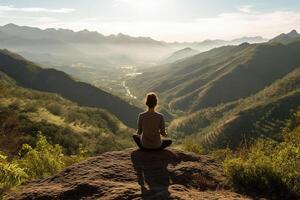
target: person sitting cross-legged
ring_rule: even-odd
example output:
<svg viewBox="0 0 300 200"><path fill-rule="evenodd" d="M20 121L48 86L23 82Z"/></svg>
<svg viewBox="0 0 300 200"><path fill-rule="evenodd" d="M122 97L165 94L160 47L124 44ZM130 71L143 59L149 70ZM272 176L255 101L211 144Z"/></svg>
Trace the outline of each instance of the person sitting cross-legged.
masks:
<svg viewBox="0 0 300 200"><path fill-rule="evenodd" d="M148 110L144 112L139 114L138 119L138 127L137 132L134 136L133 134L133 139L140 149L145 150L161 150L171 145L172 144L172 140L168 139L161 139L161 135L165 137L167 137L168 136L166 132L165 127L164 117L162 114L155 111L155 106L156 108L158 99L155 93L149 93L146 97L146 105L148 106Z"/></svg>

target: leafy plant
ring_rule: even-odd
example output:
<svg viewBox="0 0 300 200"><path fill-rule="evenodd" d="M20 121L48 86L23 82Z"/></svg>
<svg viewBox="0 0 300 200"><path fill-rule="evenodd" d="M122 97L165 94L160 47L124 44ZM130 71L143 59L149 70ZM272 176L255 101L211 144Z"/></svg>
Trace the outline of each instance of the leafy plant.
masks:
<svg viewBox="0 0 300 200"><path fill-rule="evenodd" d="M245 191L268 196L274 199L299 198L300 196L300 122L300 112L295 113L297 124L296 122L296 127L288 128L283 131L283 141L279 142L269 139L259 139L248 151L233 158L227 158L224 162L225 171L230 182L237 188Z"/></svg>
<svg viewBox="0 0 300 200"><path fill-rule="evenodd" d="M2 152L0 152L0 200L3 193L4 192L10 188L18 185L28 178L28 176L26 173L17 163L9 162L7 156Z"/></svg>
<svg viewBox="0 0 300 200"><path fill-rule="evenodd" d="M37 140L36 147L34 148L27 144L24 144L20 153L19 159L15 161L23 168L30 178L43 178L56 173L62 170L65 166L63 159L62 147L58 145L52 145L48 143L45 136L41 135L37 135Z"/></svg>
<svg viewBox="0 0 300 200"><path fill-rule="evenodd" d="M86 158L87 154L87 150L82 146L80 146L79 153L78 155L67 156L63 154L62 148L59 144L54 145L50 144L47 140L45 136L40 133L37 136L37 140L34 148L27 144L23 144L22 148L17 156L13 157L11 161L9 161L7 156L2 152L0 152L0 200L2 194L6 191L13 187L17 186L26 180L31 179L44 178L48 176L53 175L57 173L66 167L70 165L80 161Z"/></svg>

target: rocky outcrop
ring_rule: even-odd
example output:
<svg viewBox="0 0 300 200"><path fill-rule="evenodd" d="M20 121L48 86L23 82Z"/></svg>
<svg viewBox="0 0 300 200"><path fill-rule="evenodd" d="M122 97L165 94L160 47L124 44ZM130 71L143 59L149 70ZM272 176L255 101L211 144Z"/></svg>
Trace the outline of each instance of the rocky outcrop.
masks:
<svg viewBox="0 0 300 200"><path fill-rule="evenodd" d="M11 200L30 199L46 200L59 199L68 199L72 200L81 199L125 200L134 199L184 199L188 200L195 199L246 199L246 197L228 190L224 184L224 176L221 168L211 157L204 155L201 156L176 150L168 150L152 152L148 152L132 149L128 149L123 151L118 151L105 153L97 157L93 157L74 165L70 166L60 173L46 179L29 182L24 185L18 190L6 197Z"/></svg>

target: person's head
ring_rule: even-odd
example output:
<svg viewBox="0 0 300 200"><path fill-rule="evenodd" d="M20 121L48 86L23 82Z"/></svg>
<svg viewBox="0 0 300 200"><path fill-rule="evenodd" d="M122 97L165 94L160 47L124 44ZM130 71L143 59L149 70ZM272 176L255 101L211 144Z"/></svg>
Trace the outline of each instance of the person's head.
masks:
<svg viewBox="0 0 300 200"><path fill-rule="evenodd" d="M146 104L150 110L151 109L153 108L154 109L156 107L158 99L157 98L156 94L152 92L150 93L148 93L146 97Z"/></svg>

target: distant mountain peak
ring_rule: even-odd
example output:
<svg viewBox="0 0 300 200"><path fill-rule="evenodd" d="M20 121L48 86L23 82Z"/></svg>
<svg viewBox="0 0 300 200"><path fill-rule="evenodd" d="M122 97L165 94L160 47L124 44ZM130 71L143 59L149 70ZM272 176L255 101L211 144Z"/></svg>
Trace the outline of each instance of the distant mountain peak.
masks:
<svg viewBox="0 0 300 200"><path fill-rule="evenodd" d="M182 59L192 56L198 53L199 53L199 51L190 47L185 47L185 48L178 50L172 53L168 58L163 61L165 63L171 63L176 61Z"/></svg>
<svg viewBox="0 0 300 200"><path fill-rule="evenodd" d="M288 33L283 33L270 40L270 42L279 42L284 44L299 40L300 38L300 34L294 29Z"/></svg>
<svg viewBox="0 0 300 200"><path fill-rule="evenodd" d="M127 35L122 33L118 33L117 36L120 37L130 37Z"/></svg>
<svg viewBox="0 0 300 200"><path fill-rule="evenodd" d="M187 52L199 52L199 51L190 47L186 47L186 48L181 49L173 53L184 52L186 51Z"/></svg>
<svg viewBox="0 0 300 200"><path fill-rule="evenodd" d="M19 26L13 23L9 23L3 26L4 27L19 27Z"/></svg>
<svg viewBox="0 0 300 200"><path fill-rule="evenodd" d="M295 38L295 37L299 37L300 35L294 28L290 33L286 34L289 36Z"/></svg>

